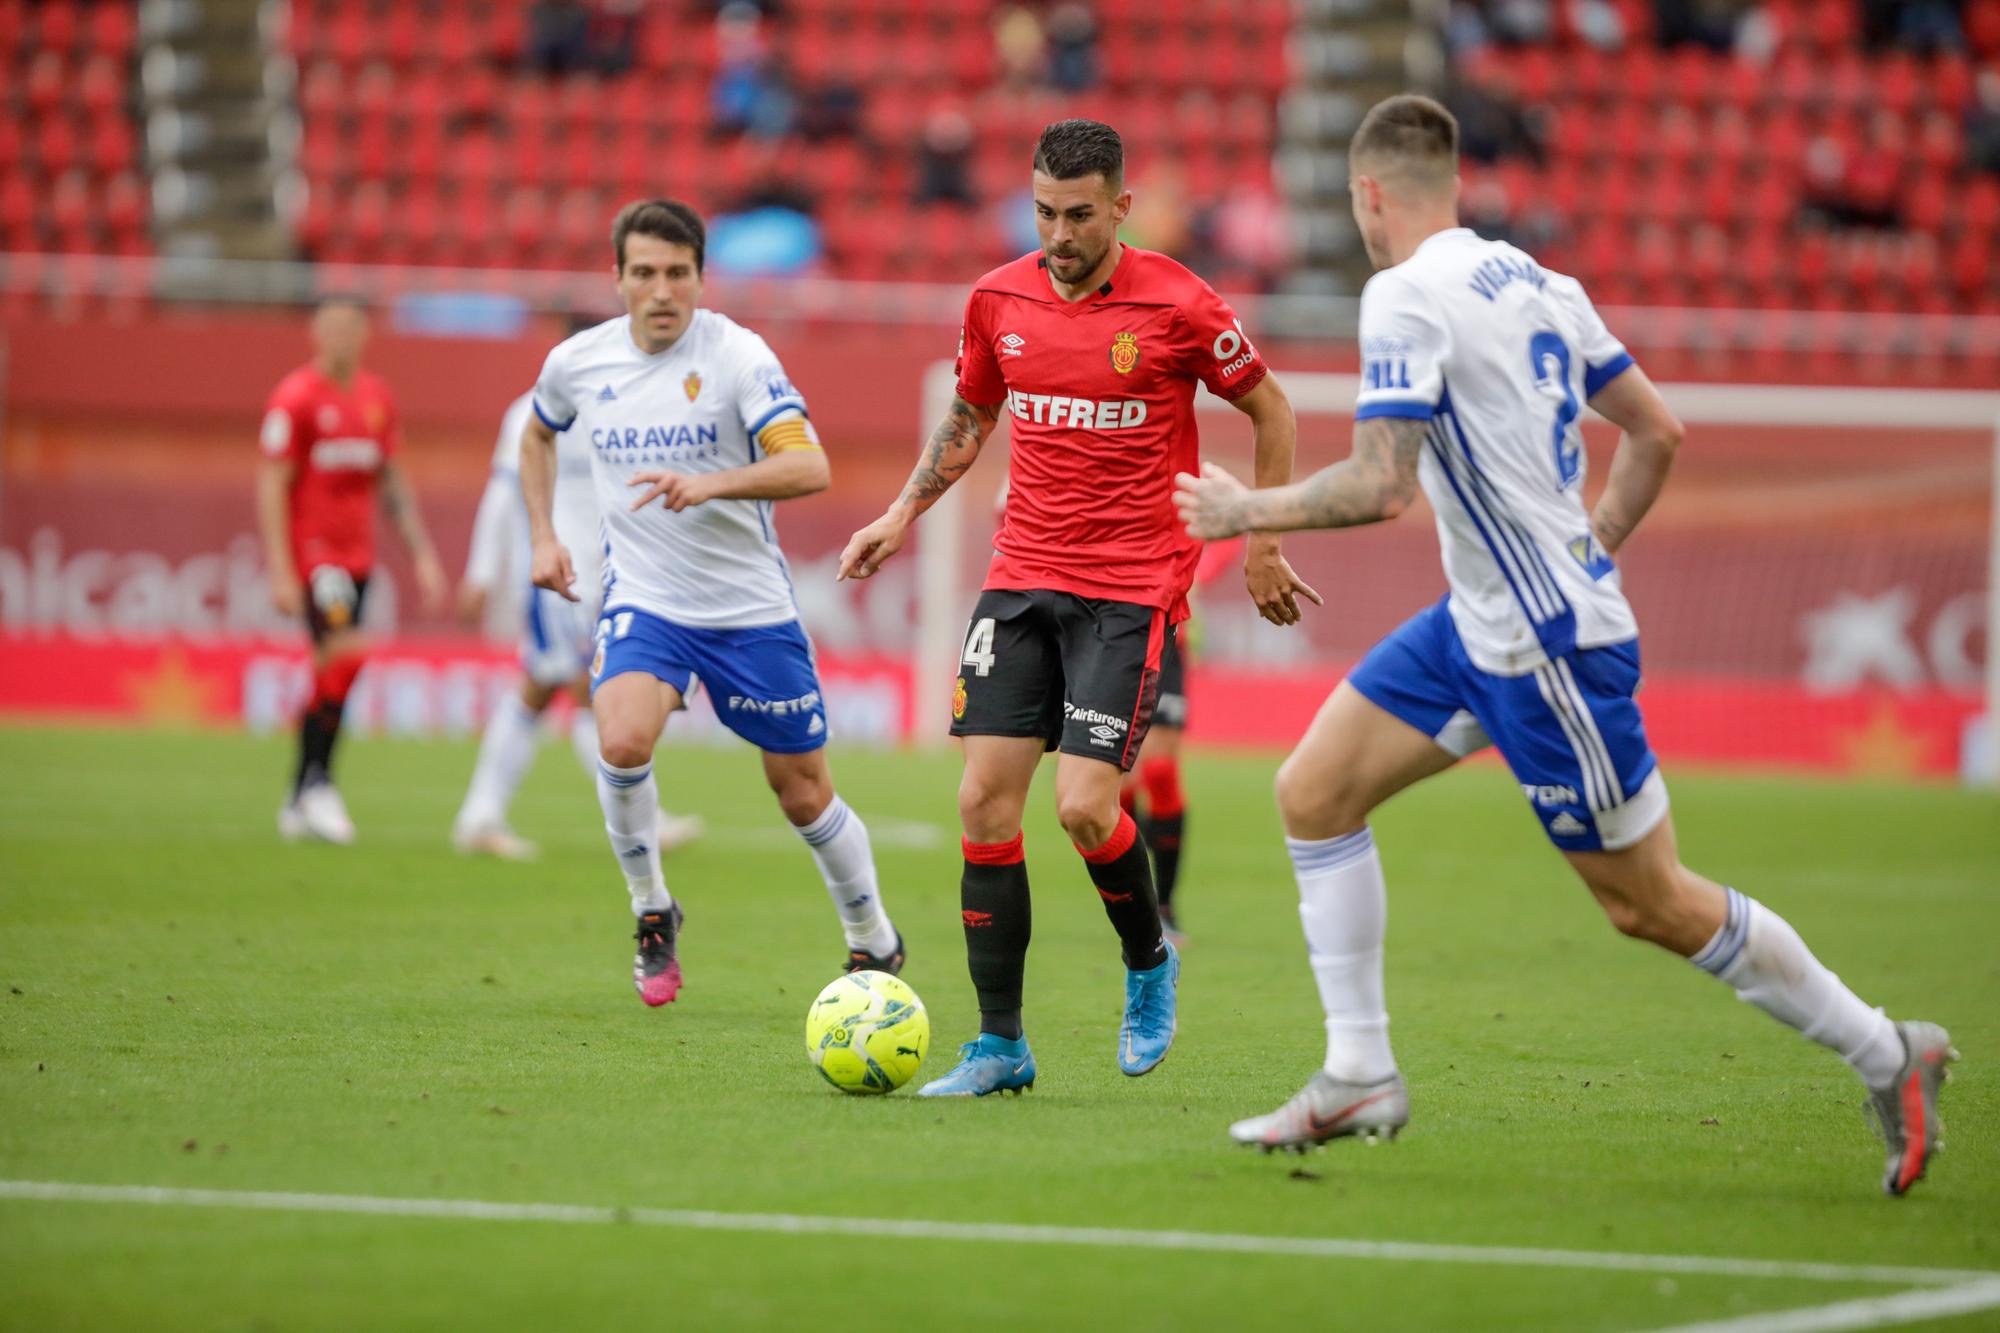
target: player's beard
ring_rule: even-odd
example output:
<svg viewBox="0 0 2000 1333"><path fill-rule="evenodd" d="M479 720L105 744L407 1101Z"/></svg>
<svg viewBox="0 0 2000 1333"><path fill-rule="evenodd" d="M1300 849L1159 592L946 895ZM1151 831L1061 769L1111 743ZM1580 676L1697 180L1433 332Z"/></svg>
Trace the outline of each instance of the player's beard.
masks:
<svg viewBox="0 0 2000 1333"><path fill-rule="evenodd" d="M1045 257L1051 271L1059 281L1066 283L1080 282L1098 268L1110 248L1108 243L1094 254L1080 250L1072 257L1065 257L1053 252L1045 251ZM1058 268L1059 263L1065 267Z"/></svg>

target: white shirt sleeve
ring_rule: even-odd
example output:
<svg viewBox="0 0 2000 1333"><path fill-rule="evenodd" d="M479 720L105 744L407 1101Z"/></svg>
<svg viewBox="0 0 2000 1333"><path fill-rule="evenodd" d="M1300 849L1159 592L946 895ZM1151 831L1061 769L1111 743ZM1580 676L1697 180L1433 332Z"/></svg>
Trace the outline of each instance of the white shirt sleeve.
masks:
<svg viewBox="0 0 2000 1333"><path fill-rule="evenodd" d="M550 429L559 432L567 430L577 417L577 407L571 390L564 351L568 344L563 342L550 351L533 391L532 402L534 412Z"/></svg>
<svg viewBox="0 0 2000 1333"><path fill-rule="evenodd" d="M730 388L747 435L754 440L765 427L789 414L809 417L803 396L788 378L777 357L761 337L747 330L737 330L732 356L733 378Z"/></svg>
<svg viewBox="0 0 2000 1333"><path fill-rule="evenodd" d="M1428 420L1434 413L1442 395L1444 365L1450 351L1450 333L1430 297L1421 289L1391 269L1371 277L1362 294L1359 327L1362 381L1354 414L1357 422L1380 416Z"/></svg>
<svg viewBox="0 0 2000 1333"><path fill-rule="evenodd" d="M1569 314L1578 332L1578 351L1584 362L1584 396L1587 401L1619 374L1636 364L1626 347L1611 333L1578 281L1566 275L1550 273L1548 288Z"/></svg>

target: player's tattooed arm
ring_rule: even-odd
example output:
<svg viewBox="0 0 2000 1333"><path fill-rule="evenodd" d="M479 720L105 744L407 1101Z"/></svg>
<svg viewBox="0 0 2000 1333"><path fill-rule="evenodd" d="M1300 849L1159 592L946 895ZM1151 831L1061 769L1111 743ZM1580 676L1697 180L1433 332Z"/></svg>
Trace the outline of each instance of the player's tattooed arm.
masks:
<svg viewBox="0 0 2000 1333"><path fill-rule="evenodd" d="M928 439L918 462L898 498L881 517L853 535L842 553L836 580L868 578L904 545L910 525L970 468L998 420L1001 404L972 404L955 396L946 414Z"/></svg>
<svg viewBox="0 0 2000 1333"><path fill-rule="evenodd" d="M896 505L911 508L913 515L921 513L969 470L998 420L999 405L975 405L955 396L943 419L933 431Z"/></svg>
<svg viewBox="0 0 2000 1333"><path fill-rule="evenodd" d="M1352 454L1295 485L1263 490L1249 491L1221 468L1206 463L1199 479L1183 474L1177 481L1176 503L1191 535L1210 541L1248 531L1277 531L1354 526L1392 519L1405 510L1417 492L1417 466L1428 425L1422 420L1377 416L1356 424Z"/></svg>

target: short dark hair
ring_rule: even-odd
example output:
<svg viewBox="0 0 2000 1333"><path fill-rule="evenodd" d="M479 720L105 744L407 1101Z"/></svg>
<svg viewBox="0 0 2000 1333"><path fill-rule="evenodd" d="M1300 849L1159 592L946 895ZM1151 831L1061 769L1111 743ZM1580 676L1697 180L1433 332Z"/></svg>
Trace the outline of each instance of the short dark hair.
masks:
<svg viewBox="0 0 2000 1333"><path fill-rule="evenodd" d="M1046 127L1039 138L1033 160L1033 168L1058 180L1074 180L1093 174L1102 174L1107 185L1115 191L1122 184L1123 162L1122 140L1116 130L1102 122L1078 118L1055 122Z"/></svg>
<svg viewBox="0 0 2000 1333"><path fill-rule="evenodd" d="M332 308L350 308L365 315L369 312L369 305L359 294L344 290L320 292L313 303L315 312Z"/></svg>
<svg viewBox="0 0 2000 1333"><path fill-rule="evenodd" d="M1367 158L1378 159L1421 179L1448 179L1456 173L1459 139L1458 123L1450 111L1434 99L1418 94L1402 94L1380 101L1366 114L1349 143L1350 163Z"/></svg>
<svg viewBox="0 0 2000 1333"><path fill-rule="evenodd" d="M654 199L633 201L621 208L614 221L611 235L617 269L622 272L625 262L625 244L628 237L637 234L692 248L697 274L703 270L705 247L705 226L700 216L691 206L675 200Z"/></svg>

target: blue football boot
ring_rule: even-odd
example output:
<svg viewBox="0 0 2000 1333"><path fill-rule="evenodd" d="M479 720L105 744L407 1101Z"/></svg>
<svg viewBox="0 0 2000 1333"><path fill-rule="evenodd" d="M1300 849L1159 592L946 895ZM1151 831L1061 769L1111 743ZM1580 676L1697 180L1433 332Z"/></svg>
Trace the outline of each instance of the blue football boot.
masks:
<svg viewBox="0 0 2000 1333"><path fill-rule="evenodd" d="M924 1085L917 1095L925 1097L983 1096L996 1092L1010 1091L1017 1094L1032 1087L1036 1078L1036 1066L1025 1037L1012 1041L982 1032L974 1042L963 1045L959 1050L960 1062L947 1074Z"/></svg>
<svg viewBox="0 0 2000 1333"><path fill-rule="evenodd" d="M1118 1062L1122 1072L1132 1077L1146 1074L1162 1062L1170 1049L1177 1029L1176 1006L1180 955L1171 941L1167 941L1167 960L1146 971L1128 970L1126 1003L1119 1038Z"/></svg>

